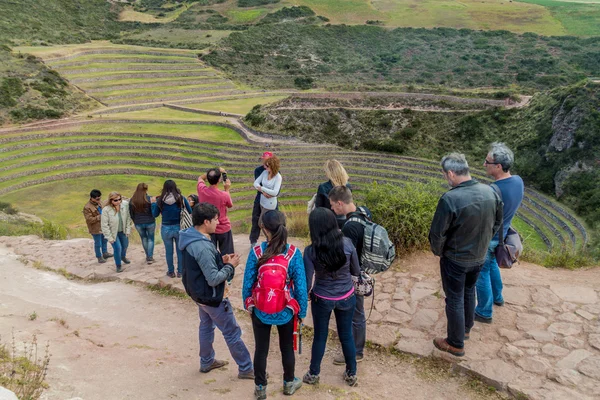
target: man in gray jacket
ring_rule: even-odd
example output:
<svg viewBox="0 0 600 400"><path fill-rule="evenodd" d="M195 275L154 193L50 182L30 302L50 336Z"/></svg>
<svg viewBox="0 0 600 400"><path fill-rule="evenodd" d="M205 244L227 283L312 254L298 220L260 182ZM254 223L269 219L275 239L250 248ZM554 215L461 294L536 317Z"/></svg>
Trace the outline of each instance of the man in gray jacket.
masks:
<svg viewBox="0 0 600 400"><path fill-rule="evenodd" d="M451 188L440 199L430 228L429 239L432 251L435 255L440 256L440 268L443 288L446 296L447 338L434 338L434 345L439 349L457 356L464 356L464 340L469 338L469 333L474 323L475 295L475 286L478 276L486 257L489 242L499 229L502 218L502 202L493 189L471 178L467 161L463 154L453 153L444 157L441 162L443 173Z"/></svg>
<svg viewBox="0 0 600 400"><path fill-rule="evenodd" d="M219 211L213 204L201 203L193 209L192 218L194 226L180 232L179 246L183 257L183 283L187 293L198 305L200 320L199 334L200 350L200 372L207 373L214 369L224 367L229 362L215 359L215 352L213 346L215 325L222 332L231 354L238 366L238 379L254 379L254 373L252 361L248 350L241 337L241 330L236 320L229 299L224 296L226 281L232 279L236 268L240 262L240 256L236 254L221 255L211 240L210 235L214 233L219 221Z"/></svg>

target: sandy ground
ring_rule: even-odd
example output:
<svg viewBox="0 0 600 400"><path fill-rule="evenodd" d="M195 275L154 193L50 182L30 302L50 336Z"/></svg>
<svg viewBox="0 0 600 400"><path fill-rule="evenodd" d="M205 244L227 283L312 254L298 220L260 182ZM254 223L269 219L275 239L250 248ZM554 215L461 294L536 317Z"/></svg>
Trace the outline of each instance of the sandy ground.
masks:
<svg viewBox="0 0 600 400"><path fill-rule="evenodd" d="M252 399L253 382L237 380L237 367L231 364L225 369L202 374L198 370L198 319L196 306L188 300L162 296L137 286L114 282L100 283L85 283L68 280L54 273L41 271L22 264L8 248L0 246L0 334L4 342L8 341L13 330L18 342L31 340L32 334L37 334L39 343L49 342L52 355L47 380L49 387L42 399L204 399L209 398ZM341 381L342 367L332 366L332 358L338 350L337 343L332 342L324 360L321 383L318 387L305 386L293 397L327 399L379 399L383 398L442 399L461 399L482 398L481 394L470 389L466 378L444 374L438 378L430 377L432 372L410 358L400 358L371 351L359 366L359 387L350 388ZM282 371L277 350L273 348L269 360L269 398L282 398ZM307 370L310 358L309 341L305 339L305 350L297 359L296 375L301 377ZM237 315L244 332L243 336L252 353L253 345L250 321L242 312ZM217 333L215 345L218 357L232 361L221 335ZM28 318L35 311L37 318L33 321Z"/></svg>

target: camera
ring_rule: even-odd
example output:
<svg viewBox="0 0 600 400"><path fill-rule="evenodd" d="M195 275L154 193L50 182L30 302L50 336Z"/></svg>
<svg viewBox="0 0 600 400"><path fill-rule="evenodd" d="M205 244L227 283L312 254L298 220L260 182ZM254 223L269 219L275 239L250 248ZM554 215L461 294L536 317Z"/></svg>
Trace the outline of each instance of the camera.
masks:
<svg viewBox="0 0 600 400"><path fill-rule="evenodd" d="M227 181L228 177L226 172L223 172L222 175L222 180L224 184Z"/></svg>

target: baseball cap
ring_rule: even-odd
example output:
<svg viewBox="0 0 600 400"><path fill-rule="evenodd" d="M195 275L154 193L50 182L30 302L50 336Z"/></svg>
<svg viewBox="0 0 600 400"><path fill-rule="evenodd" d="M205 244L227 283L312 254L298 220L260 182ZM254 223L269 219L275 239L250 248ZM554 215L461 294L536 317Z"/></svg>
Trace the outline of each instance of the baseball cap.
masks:
<svg viewBox="0 0 600 400"><path fill-rule="evenodd" d="M263 160L269 158L273 157L273 153L268 151L267 151L265 152L264 152L260 158L261 159Z"/></svg>

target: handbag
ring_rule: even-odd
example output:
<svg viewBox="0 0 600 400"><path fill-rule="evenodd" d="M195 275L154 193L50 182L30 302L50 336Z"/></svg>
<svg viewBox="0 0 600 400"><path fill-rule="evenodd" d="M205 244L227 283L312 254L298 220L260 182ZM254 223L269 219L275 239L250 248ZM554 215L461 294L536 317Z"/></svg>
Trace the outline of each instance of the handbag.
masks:
<svg viewBox="0 0 600 400"><path fill-rule="evenodd" d="M180 212L180 229L183 230L193 226L193 223L192 218L190 214L185 207L185 203Z"/></svg>
<svg viewBox="0 0 600 400"><path fill-rule="evenodd" d="M375 281L370 275L363 271L362 270L359 276L351 276L355 289L355 294L363 296L371 296L373 293Z"/></svg>
<svg viewBox="0 0 600 400"><path fill-rule="evenodd" d="M523 251L523 247L520 235L514 227L509 227L506 237L503 236L504 226L504 219L502 219L499 232L499 243L495 250L495 255L499 268L512 268L513 265L518 262L518 258ZM499 187L495 184L491 184L492 187L500 197L502 200L502 195Z"/></svg>
<svg viewBox="0 0 600 400"><path fill-rule="evenodd" d="M316 200L317 194L314 194L311 199L307 202L307 214L310 214L316 207Z"/></svg>

